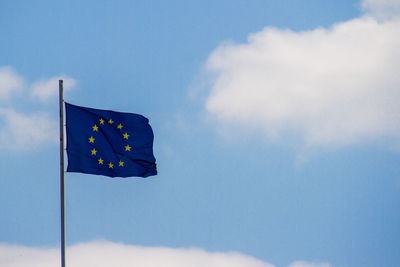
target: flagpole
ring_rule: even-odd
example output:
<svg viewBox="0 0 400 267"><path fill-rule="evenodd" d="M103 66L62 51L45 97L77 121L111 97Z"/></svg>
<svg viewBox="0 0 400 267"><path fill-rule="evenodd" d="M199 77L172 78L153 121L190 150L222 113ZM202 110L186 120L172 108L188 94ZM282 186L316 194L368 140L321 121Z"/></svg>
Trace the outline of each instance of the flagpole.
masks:
<svg viewBox="0 0 400 267"><path fill-rule="evenodd" d="M64 208L65 210L64 191L64 111L63 88L63 80L59 80L59 112L60 118L59 116L60 136L60 197L61 219L61 267L65 267L65 213Z"/></svg>

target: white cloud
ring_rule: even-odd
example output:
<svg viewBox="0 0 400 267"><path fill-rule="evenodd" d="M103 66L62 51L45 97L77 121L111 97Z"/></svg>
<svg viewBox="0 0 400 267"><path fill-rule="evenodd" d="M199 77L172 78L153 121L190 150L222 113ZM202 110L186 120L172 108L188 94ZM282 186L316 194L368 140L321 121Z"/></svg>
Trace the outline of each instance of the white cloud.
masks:
<svg viewBox="0 0 400 267"><path fill-rule="evenodd" d="M195 248L189 249L177 249L161 247L143 247L127 245L104 241L102 242L93 242L74 245L67 248L66 255L66 265L78 267L107 267L111 266L126 267L135 266L158 267L205 267L273 267L273 265L249 256L234 252L222 253L214 253ZM5 267L51 267L60 265L60 252L56 249L47 248L41 249L22 246L15 246L4 244L0 244L0 266Z"/></svg>
<svg viewBox="0 0 400 267"><path fill-rule="evenodd" d="M206 110L223 126L235 126L265 133L269 140L281 140L285 137L294 135L301 138L303 144L307 146L341 146L371 140L390 140L396 145L400 145L400 77L398 70L400 59L400 20L395 19L379 22L370 15L337 24L328 29L320 28L311 31L296 32L268 27L257 33L251 34L246 44L223 44L208 57L207 70L215 75L211 91L206 102ZM367 1L363 3L371 3L376 1Z"/></svg>
<svg viewBox="0 0 400 267"><path fill-rule="evenodd" d="M379 19L391 19L400 15L400 0L363 0L362 3L362 8L369 14Z"/></svg>
<svg viewBox="0 0 400 267"><path fill-rule="evenodd" d="M32 96L41 100L42 102L46 102L50 99L54 97L58 96L59 90L59 80L63 80L63 85L64 91L67 91L71 89L76 86L77 82L75 79L65 76L58 76L47 79L45 79L35 82L32 86Z"/></svg>
<svg viewBox="0 0 400 267"><path fill-rule="evenodd" d="M187 248L147 247L129 245L105 241L93 241L74 245L67 248L66 255L66 265L77 267L107 267L111 266L126 267L136 266L157 267L265 267L275 267L273 265L250 256L235 252L208 252L202 249L196 248ZM51 267L60 265L60 253L59 249L51 248L39 248L22 246L5 244L0 244L0 266L5 267ZM295 261L287 267L333 267L327 263L312 263L301 261Z"/></svg>
<svg viewBox="0 0 400 267"><path fill-rule="evenodd" d="M38 112L30 114L25 114L19 113L10 108L0 108L0 121L2 121L0 131L0 149L19 150L27 150L35 148L42 144L51 143L56 143L58 135L58 126L56 122L51 120L47 114Z"/></svg>
<svg viewBox="0 0 400 267"><path fill-rule="evenodd" d="M44 80L37 81L30 86L24 82L24 78L20 75L10 66L4 66L0 68L0 99L2 106L0 106L0 149L13 150L30 150L46 144L56 143L59 135L58 130L58 125L56 121L50 118L49 112L37 111L27 113L16 111L15 107L16 101L21 100L15 97L9 98L14 92L22 92L26 94L30 94L35 98L44 102L58 95L58 79L64 79L64 89L68 90L76 86L77 82L75 79L65 76L60 76L54 77ZM33 98L25 98L25 104L29 105ZM28 88L32 91L26 92ZM19 97L23 96L20 93Z"/></svg>
<svg viewBox="0 0 400 267"><path fill-rule="evenodd" d="M15 71L12 67L6 66L2 66L4 67L0 67L0 100L7 100L13 91L19 91L22 89L24 82L23 78L15 72Z"/></svg>

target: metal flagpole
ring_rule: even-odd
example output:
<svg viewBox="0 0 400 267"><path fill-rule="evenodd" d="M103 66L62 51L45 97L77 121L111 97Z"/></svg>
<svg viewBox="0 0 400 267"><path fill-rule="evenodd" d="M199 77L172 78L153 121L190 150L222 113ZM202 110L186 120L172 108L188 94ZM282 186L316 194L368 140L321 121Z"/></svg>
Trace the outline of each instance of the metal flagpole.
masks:
<svg viewBox="0 0 400 267"><path fill-rule="evenodd" d="M59 112L60 118L59 116L60 134L60 196L61 218L61 267L65 267L65 215L64 208L65 210L64 191L64 111L63 88L63 80L59 80Z"/></svg>

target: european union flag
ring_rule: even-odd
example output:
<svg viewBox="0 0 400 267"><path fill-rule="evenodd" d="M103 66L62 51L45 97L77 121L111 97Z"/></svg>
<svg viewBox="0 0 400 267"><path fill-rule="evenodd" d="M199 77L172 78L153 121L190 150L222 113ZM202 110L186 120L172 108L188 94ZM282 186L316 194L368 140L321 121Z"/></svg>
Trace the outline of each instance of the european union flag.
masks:
<svg viewBox="0 0 400 267"><path fill-rule="evenodd" d="M154 137L152 129L147 118L138 114L118 112L113 111L96 109L78 106L66 103L67 152L68 160L67 172L77 172L115 177L128 177L133 176L146 177L157 174L155 159L153 152L153 141Z"/></svg>

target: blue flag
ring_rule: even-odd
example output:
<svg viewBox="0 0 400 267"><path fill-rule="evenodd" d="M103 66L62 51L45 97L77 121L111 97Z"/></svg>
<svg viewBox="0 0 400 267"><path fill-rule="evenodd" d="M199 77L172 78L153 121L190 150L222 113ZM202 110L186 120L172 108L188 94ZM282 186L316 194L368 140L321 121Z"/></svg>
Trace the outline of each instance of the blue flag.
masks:
<svg viewBox="0 0 400 267"><path fill-rule="evenodd" d="M82 107L66 103L67 152L68 160L67 172L76 172L108 176L111 177L128 177L132 176L145 177L157 174L155 159L153 152L153 141L154 137L152 129L147 118L138 114L126 113L104 110Z"/></svg>

